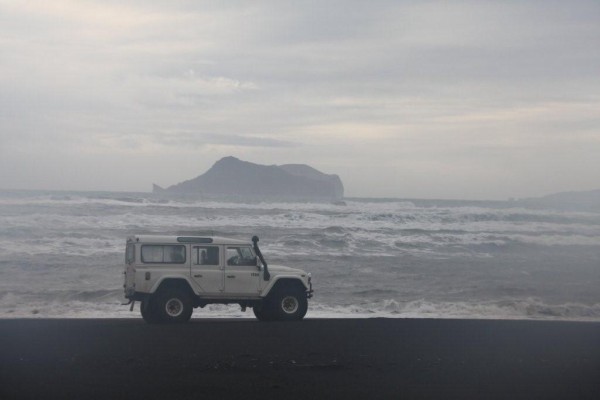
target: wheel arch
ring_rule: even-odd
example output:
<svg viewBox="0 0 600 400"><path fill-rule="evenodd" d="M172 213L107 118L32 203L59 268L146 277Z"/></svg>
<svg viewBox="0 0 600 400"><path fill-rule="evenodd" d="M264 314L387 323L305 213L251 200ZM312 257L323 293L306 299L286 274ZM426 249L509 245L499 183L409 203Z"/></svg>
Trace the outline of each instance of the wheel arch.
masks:
<svg viewBox="0 0 600 400"><path fill-rule="evenodd" d="M156 294L163 290L170 289L176 289L183 290L189 293L190 296L195 296L196 294L193 289L193 287L189 280L183 277L179 276L165 276L155 283L151 291L152 294Z"/></svg>
<svg viewBox="0 0 600 400"><path fill-rule="evenodd" d="M281 276L272 281L263 291L262 296L267 297L272 293L273 293L284 288L296 288L303 291L309 290L303 281L299 277L293 276Z"/></svg>

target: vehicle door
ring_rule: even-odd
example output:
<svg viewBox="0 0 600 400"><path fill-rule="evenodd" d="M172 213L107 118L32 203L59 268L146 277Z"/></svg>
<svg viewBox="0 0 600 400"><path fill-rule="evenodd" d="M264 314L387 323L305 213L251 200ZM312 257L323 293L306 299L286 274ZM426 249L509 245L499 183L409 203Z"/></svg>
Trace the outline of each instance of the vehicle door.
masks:
<svg viewBox="0 0 600 400"><path fill-rule="evenodd" d="M221 260L220 247L216 245L192 245L191 266L191 276L195 283L201 288L205 295L213 295L218 296L223 294L224 282L223 275L224 271Z"/></svg>
<svg viewBox="0 0 600 400"><path fill-rule="evenodd" d="M257 266L257 259L250 245L230 245L225 247L225 292L228 295L257 296L259 288L259 270Z"/></svg>

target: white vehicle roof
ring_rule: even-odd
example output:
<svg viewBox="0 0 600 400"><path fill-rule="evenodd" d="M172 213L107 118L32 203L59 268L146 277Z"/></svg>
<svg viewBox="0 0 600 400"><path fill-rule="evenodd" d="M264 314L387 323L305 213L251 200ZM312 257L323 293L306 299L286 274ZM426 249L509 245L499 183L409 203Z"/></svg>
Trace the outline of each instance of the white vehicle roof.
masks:
<svg viewBox="0 0 600 400"><path fill-rule="evenodd" d="M251 241L246 241L215 236L198 236L180 235L176 236L162 235L134 235L127 238L127 242L151 243L160 244L204 244L227 245L251 245Z"/></svg>

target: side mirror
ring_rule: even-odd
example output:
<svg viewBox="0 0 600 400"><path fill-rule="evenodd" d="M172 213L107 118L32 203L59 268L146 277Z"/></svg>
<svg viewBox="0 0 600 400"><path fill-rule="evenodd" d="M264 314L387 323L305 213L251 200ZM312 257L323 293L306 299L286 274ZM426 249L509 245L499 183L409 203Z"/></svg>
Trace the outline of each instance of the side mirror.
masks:
<svg viewBox="0 0 600 400"><path fill-rule="evenodd" d="M260 271L262 270L262 265L259 259L257 258L259 257L255 257L255 263L259 272Z"/></svg>

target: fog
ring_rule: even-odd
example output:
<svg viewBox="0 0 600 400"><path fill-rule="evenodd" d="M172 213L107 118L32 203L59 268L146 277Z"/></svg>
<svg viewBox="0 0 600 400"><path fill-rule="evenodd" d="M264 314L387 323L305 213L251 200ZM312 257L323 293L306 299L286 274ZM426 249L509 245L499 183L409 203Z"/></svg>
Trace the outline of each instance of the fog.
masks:
<svg viewBox="0 0 600 400"><path fill-rule="evenodd" d="M289 3L270 1L229 3L211 2L92 1L14 2L0 0L0 189L150 191L154 182L165 187L201 174L220 158L229 155L260 164L304 163L343 179L346 196L485 199L537 196L560 191L600 188L600 4L596 1L524 1L452 2L392 1L358 2L340 1Z"/></svg>

